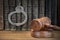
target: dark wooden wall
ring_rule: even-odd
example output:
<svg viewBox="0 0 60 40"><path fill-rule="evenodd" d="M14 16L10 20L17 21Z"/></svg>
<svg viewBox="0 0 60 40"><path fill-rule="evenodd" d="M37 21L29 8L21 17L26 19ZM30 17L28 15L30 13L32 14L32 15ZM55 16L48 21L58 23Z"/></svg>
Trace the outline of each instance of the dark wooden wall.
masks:
<svg viewBox="0 0 60 40"><path fill-rule="evenodd" d="M43 16L44 16L44 9L45 3L44 5L45 1L43 0L21 0L17 1L19 0L4 0L4 17L5 15L4 20L4 26L5 24L4 29L6 30L29 30L30 26L30 22L34 19L39 18ZM24 8L26 13L28 17L26 18L28 18L27 21L28 19L27 23L21 26L17 26L19 27L9 24L11 23L9 23L7 17L8 19L8 14L13 11L14 11L16 6L18 5L19 1ZM23 20L24 18L25 17L21 16L23 14L18 15L20 14L14 14L12 17L12 21L17 22L21 22L19 21L20 19ZM38 10L39 10L39 11L38 12ZM23 28L24 29L22 29L22 28Z"/></svg>
<svg viewBox="0 0 60 40"><path fill-rule="evenodd" d="M4 25L3 24L3 0L0 0L0 30L2 30Z"/></svg>
<svg viewBox="0 0 60 40"><path fill-rule="evenodd" d="M47 16L51 18L52 22L52 24L56 24L57 26L57 0L45 0L45 4L46 2L45 7L45 16Z"/></svg>
<svg viewBox="0 0 60 40"><path fill-rule="evenodd" d="M58 0L58 13L57 17L58 15L57 20L58 20L57 23L58 21L58 26L60 26L60 0Z"/></svg>
<svg viewBox="0 0 60 40"><path fill-rule="evenodd" d="M50 19L51 17L52 23L53 24L57 24L57 0L18 0L20 1L16 0L3 0L3 12L4 24L4 28L2 29L7 30L30 30L30 22L34 19L39 18L45 16L49 17ZM25 22L27 23L21 26L17 26L11 25L8 21L8 14L11 12L15 11L15 7L19 4L19 1L24 8L24 12L25 11L28 17L27 16L28 19L27 20L29 21ZM14 14L11 19L12 19L13 22L22 22L20 21L24 20L24 16L21 14Z"/></svg>

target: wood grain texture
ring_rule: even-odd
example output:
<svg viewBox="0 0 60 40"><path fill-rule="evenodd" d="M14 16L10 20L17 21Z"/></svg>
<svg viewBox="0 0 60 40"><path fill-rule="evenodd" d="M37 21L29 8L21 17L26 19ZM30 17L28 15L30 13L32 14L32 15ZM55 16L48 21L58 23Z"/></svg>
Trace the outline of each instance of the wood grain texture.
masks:
<svg viewBox="0 0 60 40"><path fill-rule="evenodd" d="M51 20L47 17L43 17L41 18L32 20L31 25L31 29L33 29L35 31L40 31L42 28L44 30L46 28L45 25L48 24L50 25L51 24ZM48 25L47 27L49 27Z"/></svg>
<svg viewBox="0 0 60 40"><path fill-rule="evenodd" d="M39 38L52 38L54 36L53 32L49 31L32 31L31 34L32 37Z"/></svg>
<svg viewBox="0 0 60 40"><path fill-rule="evenodd" d="M0 40L58 40L60 37L60 31L54 31L54 37L52 38L35 38L31 36L31 32L29 31L0 31Z"/></svg>

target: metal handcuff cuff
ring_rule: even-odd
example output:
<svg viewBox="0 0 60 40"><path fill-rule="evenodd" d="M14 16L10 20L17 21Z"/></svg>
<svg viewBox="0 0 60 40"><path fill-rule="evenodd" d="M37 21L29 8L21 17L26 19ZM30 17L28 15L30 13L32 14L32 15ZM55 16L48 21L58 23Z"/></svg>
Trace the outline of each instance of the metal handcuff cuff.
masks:
<svg viewBox="0 0 60 40"><path fill-rule="evenodd" d="M8 19L9 23L13 25L18 26L25 24L27 21L27 15L24 11L24 8L22 6L18 6L14 9L17 10L12 12L8 15ZM11 16L16 13L17 13L19 13L17 14L21 13L25 16L25 20L21 23L13 23L11 20Z"/></svg>

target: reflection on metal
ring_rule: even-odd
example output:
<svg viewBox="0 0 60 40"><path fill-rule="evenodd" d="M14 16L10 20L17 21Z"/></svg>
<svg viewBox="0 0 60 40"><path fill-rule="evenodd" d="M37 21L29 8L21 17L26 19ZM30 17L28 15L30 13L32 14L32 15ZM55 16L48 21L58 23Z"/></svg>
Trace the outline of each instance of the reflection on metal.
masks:
<svg viewBox="0 0 60 40"><path fill-rule="evenodd" d="M8 19L9 23L13 24L11 25L19 26L25 24L27 20L27 15L24 11L24 8L23 7L19 5L20 6L18 6L14 9L17 10L12 12L8 15ZM21 13L25 16L25 20L21 23L13 23L11 20L11 16L16 13Z"/></svg>

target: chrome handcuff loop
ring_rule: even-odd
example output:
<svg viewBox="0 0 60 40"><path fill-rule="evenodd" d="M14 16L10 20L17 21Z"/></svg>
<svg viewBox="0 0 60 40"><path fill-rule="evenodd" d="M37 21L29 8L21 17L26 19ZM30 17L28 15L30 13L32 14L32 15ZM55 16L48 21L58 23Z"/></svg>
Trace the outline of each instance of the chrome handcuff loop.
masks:
<svg viewBox="0 0 60 40"><path fill-rule="evenodd" d="M14 11L10 13L9 12L8 19L9 23L13 25L18 26L25 24L27 21L27 14L25 12L23 7L22 6L18 6L14 9L17 11ZM21 23L13 23L11 20L11 16L16 13L21 13L25 16L25 20Z"/></svg>

